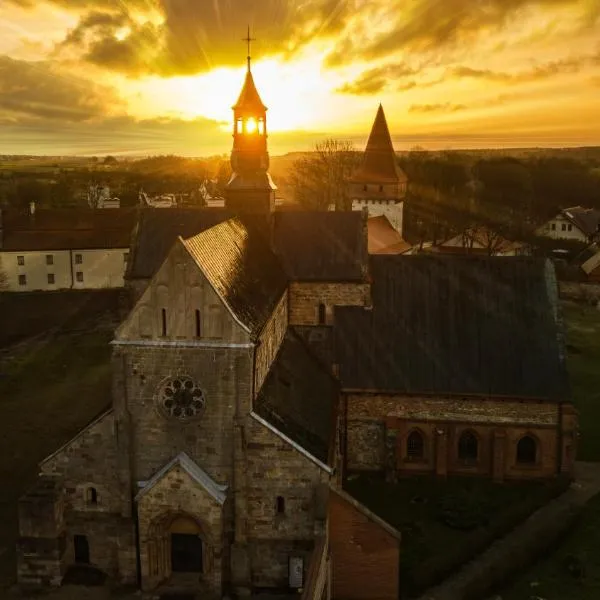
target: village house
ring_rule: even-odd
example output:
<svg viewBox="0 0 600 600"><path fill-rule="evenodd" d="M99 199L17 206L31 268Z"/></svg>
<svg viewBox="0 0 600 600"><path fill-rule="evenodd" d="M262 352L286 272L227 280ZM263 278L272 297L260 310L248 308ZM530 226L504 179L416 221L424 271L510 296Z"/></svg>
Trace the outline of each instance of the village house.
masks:
<svg viewBox="0 0 600 600"><path fill-rule="evenodd" d="M234 107L232 172L223 208L140 210L134 229L126 277L132 308L113 337L113 394L105 412L40 464L40 478L19 503L18 579L22 586L58 586L72 567L89 564L119 583L136 584L146 593L179 592L207 598L305 590L305 598L398 599L401 534L343 490L345 477L352 472L382 472L390 481L417 473L441 477L461 472L496 480L552 478L572 472L578 416L570 402L554 270L550 262L531 258L370 255L367 211L333 212L275 211L275 185L269 174L266 109L255 86L249 60L241 95ZM390 186L396 190L401 180L391 145L370 143L364 163L386 162ZM380 108L376 122L379 132L385 122Z"/></svg>
<svg viewBox="0 0 600 600"><path fill-rule="evenodd" d="M90 209L37 209L33 203L27 212L9 208L0 210L0 269L6 281L6 291L15 292L113 288L123 287L131 236L135 219L135 209L94 210Z"/></svg>
<svg viewBox="0 0 600 600"><path fill-rule="evenodd" d="M600 232L600 211L594 209L575 206L560 211L554 218L538 228L537 234L555 239L561 239L578 241L584 243L590 243Z"/></svg>

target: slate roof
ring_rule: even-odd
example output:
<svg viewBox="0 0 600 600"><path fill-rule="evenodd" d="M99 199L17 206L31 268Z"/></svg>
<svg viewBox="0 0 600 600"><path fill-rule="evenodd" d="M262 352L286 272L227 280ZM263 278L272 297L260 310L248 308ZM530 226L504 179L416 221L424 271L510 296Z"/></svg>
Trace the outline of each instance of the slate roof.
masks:
<svg viewBox="0 0 600 600"><path fill-rule="evenodd" d="M406 175L398 164L382 105L380 103L367 143L362 162L355 174L351 177L351 181L369 183L389 182L391 183L408 181Z"/></svg>
<svg viewBox="0 0 600 600"><path fill-rule="evenodd" d="M131 236L135 221L135 209L37 209L34 215L22 211L12 210L3 210L0 220L0 227L2 231L0 238L0 251L44 251L78 249L78 250L95 249L129 248L131 240Z"/></svg>
<svg viewBox="0 0 600 600"><path fill-rule="evenodd" d="M243 87L236 103L233 107L233 109L242 111L247 110L251 112L256 111L266 111L267 109L261 99L254 82L250 68L248 67Z"/></svg>
<svg viewBox="0 0 600 600"><path fill-rule="evenodd" d="M365 279L368 257L366 219L360 211L346 212L291 211L274 213L272 240L274 249L290 279L297 281L359 281Z"/></svg>
<svg viewBox="0 0 600 600"><path fill-rule="evenodd" d="M279 262L260 233L255 232L252 227L234 217L182 242L210 282L212 286L232 312L252 335L258 335L287 288L287 279Z"/></svg>
<svg viewBox="0 0 600 600"><path fill-rule="evenodd" d="M373 307L369 311L358 307L340 307L335 310L335 349L342 387L348 389L379 390L411 394L479 394L510 397L562 400L568 398L569 393L559 315L557 286L554 268L548 260L526 257L487 257L417 255L413 256L371 256L372 294Z"/></svg>
<svg viewBox="0 0 600 600"><path fill-rule="evenodd" d="M179 237L188 238L224 221L232 216L225 208L177 209L171 209L145 208L140 210L127 272L127 278L136 279L150 279L158 269Z"/></svg>
<svg viewBox="0 0 600 600"><path fill-rule="evenodd" d="M255 401L254 412L325 465L331 465L330 450L333 442L336 398L338 393L338 384L329 372L314 358L301 338L289 328L276 359Z"/></svg>
<svg viewBox="0 0 600 600"><path fill-rule="evenodd" d="M586 208L579 206L564 209L562 212L567 218L587 236L591 236L597 233L600 233L600 210Z"/></svg>

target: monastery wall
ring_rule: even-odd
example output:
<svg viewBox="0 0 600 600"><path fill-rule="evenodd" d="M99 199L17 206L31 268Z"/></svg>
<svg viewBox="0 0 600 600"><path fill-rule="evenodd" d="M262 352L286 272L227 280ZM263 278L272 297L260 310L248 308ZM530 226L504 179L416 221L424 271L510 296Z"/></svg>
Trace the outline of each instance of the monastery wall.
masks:
<svg viewBox="0 0 600 600"><path fill-rule="evenodd" d="M566 452L561 446L559 433L561 414L559 404L548 402L498 400L479 398L466 399L370 395L350 395L345 398L347 424L346 425L347 471L391 471L403 474L419 472L491 475L498 479L513 478L551 477L558 473L559 457ZM534 464L518 464L516 460L516 445L524 435L531 435L537 442L537 458ZM458 440L465 431L473 432L479 443L477 460L467 462L458 458ZM407 435L417 429L424 438L424 455L418 459L407 456Z"/></svg>
<svg viewBox="0 0 600 600"><path fill-rule="evenodd" d="M315 326L324 323L319 323L319 305L324 304L326 308L326 325L333 325L333 306L364 306L370 304L370 287L368 283L333 283L311 282L291 282L289 289L289 325L302 325Z"/></svg>

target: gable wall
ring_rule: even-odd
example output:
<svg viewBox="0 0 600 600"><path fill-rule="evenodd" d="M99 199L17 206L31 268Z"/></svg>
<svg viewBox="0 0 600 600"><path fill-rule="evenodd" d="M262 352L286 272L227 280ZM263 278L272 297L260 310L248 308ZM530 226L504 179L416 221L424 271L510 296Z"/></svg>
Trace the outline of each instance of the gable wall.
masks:
<svg viewBox="0 0 600 600"><path fill-rule="evenodd" d="M164 262L142 294L132 311L117 332L116 338L122 340L157 339L173 341L201 341L225 343L243 343L249 341L249 334L237 323L201 271L182 245L178 243L171 251ZM167 325L167 336L162 336L162 309L166 309ZM200 311L201 320L200 337L196 337L196 310Z"/></svg>
<svg viewBox="0 0 600 600"><path fill-rule="evenodd" d="M116 468L116 442L114 434L114 416L111 410L72 440L69 444L47 459L40 466L43 474L59 474L63 477L66 490L66 508L90 513L111 512L119 512L121 508L121 500ZM86 498L86 492L92 486L98 491L98 505L90 505Z"/></svg>

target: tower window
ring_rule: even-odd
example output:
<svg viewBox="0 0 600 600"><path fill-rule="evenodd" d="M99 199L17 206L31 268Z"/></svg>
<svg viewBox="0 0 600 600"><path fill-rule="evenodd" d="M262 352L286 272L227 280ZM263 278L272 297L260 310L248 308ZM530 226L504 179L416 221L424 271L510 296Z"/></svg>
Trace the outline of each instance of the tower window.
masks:
<svg viewBox="0 0 600 600"><path fill-rule="evenodd" d="M277 496L276 501L276 514L281 515L285 513L285 499L281 496Z"/></svg>
<svg viewBox="0 0 600 600"><path fill-rule="evenodd" d="M259 118L258 123L258 132L260 135L264 135L265 131L265 123L263 118Z"/></svg>
<svg viewBox="0 0 600 600"><path fill-rule="evenodd" d="M201 336L201 315L199 310L195 310L195 336L198 338L202 337Z"/></svg>
<svg viewBox="0 0 600 600"><path fill-rule="evenodd" d="M86 494L86 499L88 504L93 505L97 505L98 501L97 491L95 487L91 487L87 489Z"/></svg>
<svg viewBox="0 0 600 600"><path fill-rule="evenodd" d="M243 128L243 123L242 119L237 119L236 124L236 133L241 133Z"/></svg>
<svg viewBox="0 0 600 600"><path fill-rule="evenodd" d="M322 325L326 324L326 308L325 304L321 303L320 303L318 307L318 325Z"/></svg>
<svg viewBox="0 0 600 600"><path fill-rule="evenodd" d="M166 309L164 308L162 309L161 310L161 333L162 337L166 337L167 333L167 318Z"/></svg>

